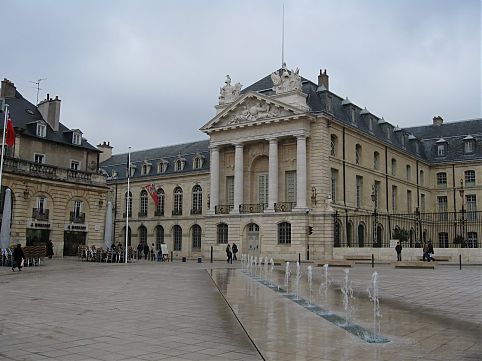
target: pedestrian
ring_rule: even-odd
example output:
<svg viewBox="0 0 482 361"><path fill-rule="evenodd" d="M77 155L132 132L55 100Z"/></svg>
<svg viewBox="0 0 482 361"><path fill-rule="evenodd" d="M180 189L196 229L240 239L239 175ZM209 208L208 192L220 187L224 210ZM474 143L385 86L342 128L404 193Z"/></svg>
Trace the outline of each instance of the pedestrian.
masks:
<svg viewBox="0 0 482 361"><path fill-rule="evenodd" d="M429 247L428 249L428 245L424 240L423 245L423 261L429 261L428 253Z"/></svg>
<svg viewBox="0 0 482 361"><path fill-rule="evenodd" d="M231 249L229 243L226 248L227 261L228 263L232 263L232 254Z"/></svg>
<svg viewBox="0 0 482 361"><path fill-rule="evenodd" d="M233 259L236 260L237 260L236 253L237 255L238 250L237 246L234 242L232 246Z"/></svg>
<svg viewBox="0 0 482 361"><path fill-rule="evenodd" d="M151 245L151 261L155 261L156 259L156 250L153 242Z"/></svg>
<svg viewBox="0 0 482 361"><path fill-rule="evenodd" d="M21 247L21 244L17 244L17 246L14 251L13 254L13 259L15 263L12 266L12 271L16 272L15 271L15 267L18 267L18 270L21 271L25 257L24 253Z"/></svg>
<svg viewBox="0 0 482 361"><path fill-rule="evenodd" d="M149 254L150 254L149 251L149 247L146 241L144 244L143 252L144 250L144 257L146 261Z"/></svg>
<svg viewBox="0 0 482 361"><path fill-rule="evenodd" d="M47 243L47 255L50 260L54 254L53 249L53 243L50 239Z"/></svg>
<svg viewBox="0 0 482 361"><path fill-rule="evenodd" d="M434 253L434 251L433 246L431 241L429 241L428 248L428 260L430 263L430 260L434 261L436 260L432 257Z"/></svg>
<svg viewBox="0 0 482 361"><path fill-rule="evenodd" d="M402 247L400 244L400 242L397 242L397 244L395 248L397 255L397 261L402 261L401 257Z"/></svg>
<svg viewBox="0 0 482 361"><path fill-rule="evenodd" d="M140 242L137 247L138 259L139 261L142 258L143 246L142 242Z"/></svg>

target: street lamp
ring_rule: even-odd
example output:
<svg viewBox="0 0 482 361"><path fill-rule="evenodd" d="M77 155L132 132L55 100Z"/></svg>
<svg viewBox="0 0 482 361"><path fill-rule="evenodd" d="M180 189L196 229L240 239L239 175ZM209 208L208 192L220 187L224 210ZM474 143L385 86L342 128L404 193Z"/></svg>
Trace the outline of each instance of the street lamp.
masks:
<svg viewBox="0 0 482 361"><path fill-rule="evenodd" d="M461 205L462 203L461 210L461 238L462 236L461 243L461 248L465 242L466 238L465 237L465 217L464 198L464 192L465 194L463 180L461 177L460 182L460 187L459 192L461 199Z"/></svg>
<svg viewBox="0 0 482 361"><path fill-rule="evenodd" d="M378 194L377 193L376 185L375 182L372 186L372 192L371 197L372 201L374 204L373 223L373 234L374 246L376 247L378 246L377 233L377 198Z"/></svg>

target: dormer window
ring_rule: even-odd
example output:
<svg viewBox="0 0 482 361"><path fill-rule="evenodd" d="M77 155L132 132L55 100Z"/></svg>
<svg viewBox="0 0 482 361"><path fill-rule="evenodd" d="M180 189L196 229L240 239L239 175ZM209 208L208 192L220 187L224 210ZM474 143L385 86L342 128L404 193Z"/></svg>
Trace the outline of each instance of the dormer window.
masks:
<svg viewBox="0 0 482 361"><path fill-rule="evenodd" d="M179 154L175 162L175 171L182 171L184 169L186 161L186 159L180 156L180 154Z"/></svg>
<svg viewBox="0 0 482 361"><path fill-rule="evenodd" d="M153 165L145 160L142 165L141 172L142 175L148 175L150 172L152 166Z"/></svg>
<svg viewBox="0 0 482 361"><path fill-rule="evenodd" d="M45 138L46 136L46 125L39 123L37 123L36 135L39 137Z"/></svg>
<svg viewBox="0 0 482 361"><path fill-rule="evenodd" d="M204 163L204 157L202 155L198 154L194 157L193 162L193 169L198 169L202 168L202 167Z"/></svg>
<svg viewBox="0 0 482 361"><path fill-rule="evenodd" d="M442 138L440 138L436 143L436 153L438 157L442 157L446 156L446 152L447 144L446 140Z"/></svg>
<svg viewBox="0 0 482 361"><path fill-rule="evenodd" d="M469 135L470 136L465 137L464 140L464 153L467 154L474 153L475 151L475 138Z"/></svg>
<svg viewBox="0 0 482 361"><path fill-rule="evenodd" d="M162 160L158 162L157 167L157 173L165 173L167 170L169 162L165 160Z"/></svg>
<svg viewBox="0 0 482 361"><path fill-rule="evenodd" d="M79 145L81 145L81 140L82 138L80 133L74 132L72 135L72 144Z"/></svg>

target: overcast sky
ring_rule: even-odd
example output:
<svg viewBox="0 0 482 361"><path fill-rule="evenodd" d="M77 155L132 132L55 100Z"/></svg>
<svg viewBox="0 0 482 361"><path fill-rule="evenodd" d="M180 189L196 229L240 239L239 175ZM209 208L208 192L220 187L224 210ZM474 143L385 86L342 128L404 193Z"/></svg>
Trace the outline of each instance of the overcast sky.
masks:
<svg viewBox="0 0 482 361"><path fill-rule="evenodd" d="M29 81L46 78L41 84L40 99L44 99L47 92L62 99L61 122L70 128L80 128L92 145L109 140L116 153L126 153L128 145L137 150L206 139L199 129L214 116L220 88L227 74L246 87L281 66L282 0L204 1L126 1L110 0L54 1L0 0L2 42L0 62L0 77L12 80L24 97L36 103L36 91ZM352 1L322 0L285 0L285 60L289 68L299 67L301 75L315 82L320 68L326 68L330 77L330 90L401 127L430 124L434 115L440 115L447 121L481 117L481 6L479 0L374 0Z"/></svg>

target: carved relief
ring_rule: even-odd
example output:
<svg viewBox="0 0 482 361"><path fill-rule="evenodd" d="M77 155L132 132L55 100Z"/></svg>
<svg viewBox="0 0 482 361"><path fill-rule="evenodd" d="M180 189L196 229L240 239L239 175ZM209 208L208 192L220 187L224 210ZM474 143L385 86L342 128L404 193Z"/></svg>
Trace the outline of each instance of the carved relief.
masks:
<svg viewBox="0 0 482 361"><path fill-rule="evenodd" d="M283 93L296 90L301 90L301 77L299 74L299 69L289 71L287 68L286 63L283 63L282 68L280 71L273 72L271 75L271 79L273 83L273 90L277 94Z"/></svg>
<svg viewBox="0 0 482 361"><path fill-rule="evenodd" d="M271 105L263 101L256 99L249 99L233 113L235 114L228 115L222 125L230 125L248 122L252 122L264 119L290 115L292 113L289 111L281 108L274 105Z"/></svg>
<svg viewBox="0 0 482 361"><path fill-rule="evenodd" d="M220 88L219 105L221 105L234 102L240 95L240 93L242 86L239 82L234 85L235 86L231 85L231 79L229 75L226 76L225 84L224 86Z"/></svg>

